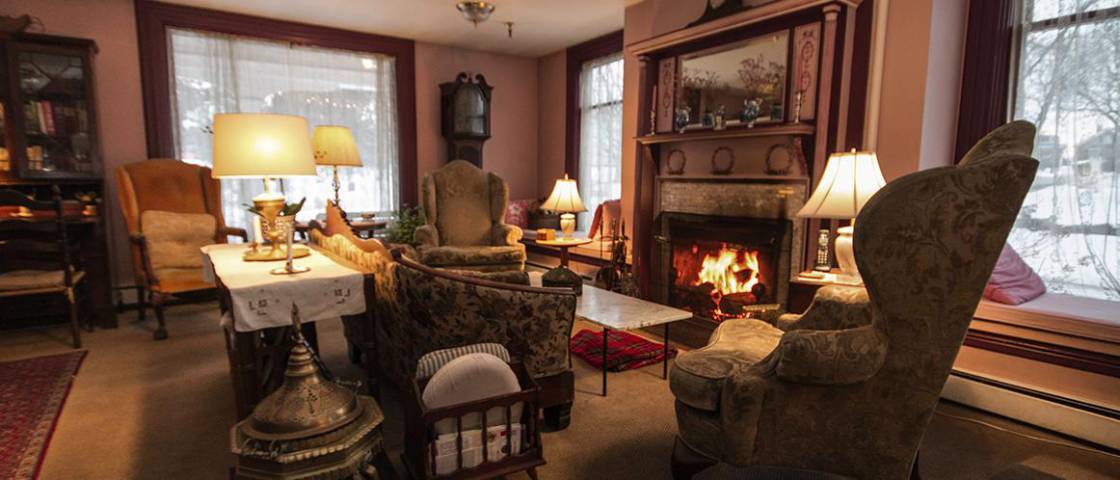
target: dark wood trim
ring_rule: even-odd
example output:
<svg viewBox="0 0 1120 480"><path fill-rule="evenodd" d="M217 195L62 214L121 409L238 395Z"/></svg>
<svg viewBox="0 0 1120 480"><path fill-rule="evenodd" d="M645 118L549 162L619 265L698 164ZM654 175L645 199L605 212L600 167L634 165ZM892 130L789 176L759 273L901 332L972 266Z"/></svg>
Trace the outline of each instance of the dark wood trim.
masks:
<svg viewBox="0 0 1120 480"><path fill-rule="evenodd" d="M1048 343L1012 336L970 329L964 340L964 345L971 347L1041 362L1108 376L1120 379L1120 357Z"/></svg>
<svg viewBox="0 0 1120 480"><path fill-rule="evenodd" d="M581 70L584 63L607 55L621 52L623 48L623 31L619 30L568 48L566 52L566 66L565 169L566 173L573 178L578 178L580 139L579 84Z"/></svg>
<svg viewBox="0 0 1120 480"><path fill-rule="evenodd" d="M851 87L848 108L846 137L844 141L845 149L849 148L866 149L867 146L863 144L866 109L870 73L871 39L874 28L873 23L875 0L866 0L855 10L854 37L851 70Z"/></svg>
<svg viewBox="0 0 1120 480"><path fill-rule="evenodd" d="M1015 0L972 0L969 7L965 51L954 161L958 160L982 137L1008 120L1009 93L1015 44L1014 37L1016 17Z"/></svg>
<svg viewBox="0 0 1120 480"><path fill-rule="evenodd" d="M168 52L166 32L169 27L192 29L290 42L296 44L390 55L396 59L396 71L399 141L400 200L402 204L416 205L418 199L415 64L415 44L412 40L213 10L161 3L148 0L136 0L136 15L148 156L152 158L172 158L174 151Z"/></svg>

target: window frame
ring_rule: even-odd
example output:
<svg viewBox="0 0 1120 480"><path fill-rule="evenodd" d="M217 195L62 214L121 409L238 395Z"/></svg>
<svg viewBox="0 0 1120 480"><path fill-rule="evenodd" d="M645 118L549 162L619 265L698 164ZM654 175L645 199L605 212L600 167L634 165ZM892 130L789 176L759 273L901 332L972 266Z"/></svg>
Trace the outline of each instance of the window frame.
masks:
<svg viewBox="0 0 1120 480"><path fill-rule="evenodd" d="M565 172L572 178L579 178L580 134L582 118L580 112L580 77L584 63L606 56L623 52L623 31L619 30L568 48L566 52L566 97Z"/></svg>
<svg viewBox="0 0 1120 480"><path fill-rule="evenodd" d="M418 205L415 61L415 42L411 40L220 11L162 3L149 0L137 0L135 4L148 158L174 158L174 127L170 75L170 58L167 45L169 27L251 37L309 46L391 55L395 59L398 121L400 201L402 205Z"/></svg>

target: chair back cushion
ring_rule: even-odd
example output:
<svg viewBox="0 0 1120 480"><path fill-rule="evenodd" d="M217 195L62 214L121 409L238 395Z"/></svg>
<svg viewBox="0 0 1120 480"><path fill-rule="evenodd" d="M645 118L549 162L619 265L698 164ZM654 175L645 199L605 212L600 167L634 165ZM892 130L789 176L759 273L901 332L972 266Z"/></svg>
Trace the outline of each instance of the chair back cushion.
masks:
<svg viewBox="0 0 1120 480"><path fill-rule="evenodd" d="M977 142L961 159L959 164L963 165L971 163L979 159L991 158L1000 154L1013 154L1030 156L1033 151L1036 128L1032 123L1026 121L1018 120L1003 125L990 132Z"/></svg>
<svg viewBox="0 0 1120 480"><path fill-rule="evenodd" d="M173 269L202 269L202 260L201 247L214 243L216 224L215 217L207 213L180 213L155 210L148 210L141 214L142 231L148 243L149 258L154 270Z"/></svg>
<svg viewBox="0 0 1120 480"><path fill-rule="evenodd" d="M144 211L155 210L169 212L199 214L209 214L215 217L220 224L224 226L224 220L221 215L221 194L219 181L211 177L211 169L171 159L151 159L124 165L118 171L118 186L120 190L122 209L130 230L134 232L145 230L141 227L141 216Z"/></svg>
<svg viewBox="0 0 1120 480"><path fill-rule="evenodd" d="M508 189L504 181L495 175L487 173L464 160L457 160L426 176L423 185L423 208L427 222L437 228L441 245L464 246L486 246L492 244L493 225L502 221L508 199Z"/></svg>

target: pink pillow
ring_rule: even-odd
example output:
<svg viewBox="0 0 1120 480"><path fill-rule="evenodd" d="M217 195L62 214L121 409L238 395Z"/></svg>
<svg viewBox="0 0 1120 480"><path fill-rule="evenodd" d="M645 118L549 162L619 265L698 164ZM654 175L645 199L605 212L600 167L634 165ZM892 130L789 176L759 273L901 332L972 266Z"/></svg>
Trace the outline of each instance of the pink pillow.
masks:
<svg viewBox="0 0 1120 480"><path fill-rule="evenodd" d="M985 288L983 297L996 302L1012 305L1017 305L1038 297L1046 292L1046 288L1040 277L1021 258L1010 245L1005 244L995 267Z"/></svg>
<svg viewBox="0 0 1120 480"><path fill-rule="evenodd" d="M507 207L504 217L504 222L508 225L512 225L527 229L529 225L529 218L530 212L536 208L536 200L532 199L511 200Z"/></svg>

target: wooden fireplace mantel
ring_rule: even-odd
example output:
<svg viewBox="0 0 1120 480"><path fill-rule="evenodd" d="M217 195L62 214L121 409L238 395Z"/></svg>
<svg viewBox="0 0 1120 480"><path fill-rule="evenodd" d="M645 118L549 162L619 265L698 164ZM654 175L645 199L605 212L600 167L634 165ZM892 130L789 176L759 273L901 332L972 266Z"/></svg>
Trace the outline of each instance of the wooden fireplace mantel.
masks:
<svg viewBox="0 0 1120 480"><path fill-rule="evenodd" d="M853 147L860 148L867 84L871 29L871 8L860 8L864 3L869 5L875 0L778 0L725 17L632 43L626 46L627 53L636 56L639 63L638 135L632 139L636 144L633 208L634 228L633 256L639 290L643 297L650 298L654 224L656 220L659 190L668 177L662 175L661 151L693 142L735 142L750 138L785 137L796 143L804 163L811 188L817 184L828 154ZM788 118L783 123L747 128L730 128L718 131L702 129L650 134L655 129L649 114L654 108L653 92L660 80L659 62L686 54L716 48L756 36L787 29L792 32L798 27L809 24L819 25L819 41L813 118L795 124ZM813 219L804 232L815 232L821 222ZM792 73L792 59L786 76Z"/></svg>

